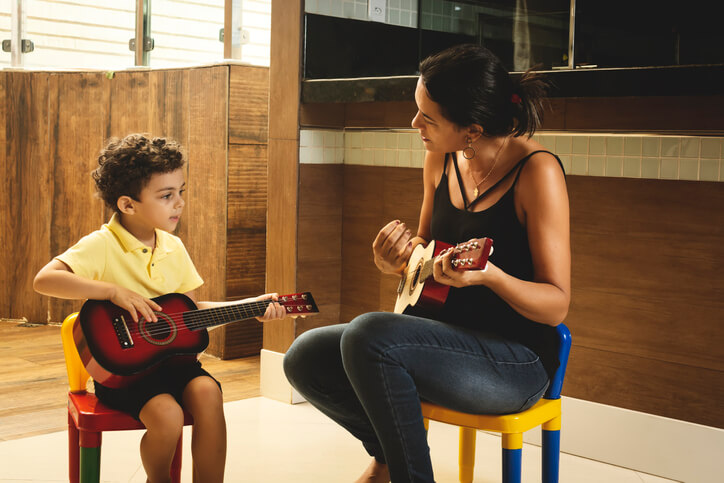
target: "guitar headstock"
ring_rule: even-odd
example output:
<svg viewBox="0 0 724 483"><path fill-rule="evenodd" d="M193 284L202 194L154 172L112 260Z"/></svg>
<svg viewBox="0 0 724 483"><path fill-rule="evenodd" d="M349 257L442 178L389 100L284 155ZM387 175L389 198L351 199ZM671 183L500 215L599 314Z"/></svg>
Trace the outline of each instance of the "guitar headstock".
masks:
<svg viewBox="0 0 724 483"><path fill-rule="evenodd" d="M487 238L482 238L472 239L464 243L456 245L453 249L452 266L458 270L472 270L485 269L489 257L492 252L493 239Z"/></svg>
<svg viewBox="0 0 724 483"><path fill-rule="evenodd" d="M299 293L279 296L278 302L285 307L288 315L293 317L298 316L303 316L312 315L318 313L319 311L315 302L310 292L305 292Z"/></svg>

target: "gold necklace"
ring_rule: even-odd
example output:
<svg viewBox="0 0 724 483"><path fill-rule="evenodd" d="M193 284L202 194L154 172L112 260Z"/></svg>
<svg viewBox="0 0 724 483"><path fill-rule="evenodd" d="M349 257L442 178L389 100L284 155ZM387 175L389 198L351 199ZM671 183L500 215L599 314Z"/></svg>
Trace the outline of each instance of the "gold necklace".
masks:
<svg viewBox="0 0 724 483"><path fill-rule="evenodd" d="M476 181L474 174L470 166L470 161L468 161L468 168L471 176L476 184L473 193L473 199L477 199L479 195L479 186L483 184L491 175L496 165L499 158L500 153L502 149L507 142L507 138L501 145L496 153L493 164L491 168L484 178L479 182Z"/></svg>

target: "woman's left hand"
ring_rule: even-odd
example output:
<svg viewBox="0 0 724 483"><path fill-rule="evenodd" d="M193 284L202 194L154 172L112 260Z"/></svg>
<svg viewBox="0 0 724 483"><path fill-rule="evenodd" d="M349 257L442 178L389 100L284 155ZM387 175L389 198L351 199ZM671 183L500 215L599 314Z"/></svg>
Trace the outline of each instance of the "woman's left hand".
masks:
<svg viewBox="0 0 724 483"><path fill-rule="evenodd" d="M435 257L433 268L433 278L439 283L455 287L462 287L474 285L481 285L484 281L485 273L489 270L491 263L487 262L485 269L481 270L457 270L452 266L453 254L453 247L443 251Z"/></svg>
<svg viewBox="0 0 724 483"><path fill-rule="evenodd" d="M286 314L286 310L282 305L277 302L278 298L278 293L270 293L256 297L255 301L262 301L270 299L274 301L268 305L264 314L260 317L256 317L258 321L264 322L273 320L277 320L285 318Z"/></svg>

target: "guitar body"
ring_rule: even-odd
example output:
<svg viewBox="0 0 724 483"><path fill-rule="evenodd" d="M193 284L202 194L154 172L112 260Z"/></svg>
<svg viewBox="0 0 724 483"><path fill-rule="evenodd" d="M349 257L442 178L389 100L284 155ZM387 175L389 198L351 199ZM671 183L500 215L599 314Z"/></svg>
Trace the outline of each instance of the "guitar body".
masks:
<svg viewBox="0 0 724 483"><path fill-rule="evenodd" d="M176 365L194 361L199 353L207 347L209 342L208 333L205 327L195 329L187 327L182 314L196 309L194 302L183 294L171 293L152 299L162 307L162 311L156 313L158 321L152 322L142 319L136 324L127 311L107 301L89 300L83 305L74 328L73 335L81 360L94 380L106 386L116 388L127 386L157 370L165 362Z"/></svg>
<svg viewBox="0 0 724 483"><path fill-rule="evenodd" d="M398 313L403 313L415 315L433 315L442 308L449 294L450 286L436 282L432 275L434 259L443 251L447 249L452 249L451 263L455 270L484 270L492 250L493 240L489 238L478 238L453 246L445 242L433 240L426 247L421 244L416 246L413 250L406 271L402 275L397 291L397 298L394 311Z"/></svg>
<svg viewBox="0 0 724 483"><path fill-rule="evenodd" d="M432 240L426 247L420 244L413 249L405 275L401 281L395 306L394 313L412 313L413 306L415 314L420 310L427 312L433 312L441 308L448 296L450 286L441 284L430 278L423 280L421 276L425 262L433 259L442 251L453 246L444 242Z"/></svg>
<svg viewBox="0 0 724 483"><path fill-rule="evenodd" d="M99 383L112 388L125 387L147 376L162 367L177 366L193 362L209 343L207 328L262 316L271 302L268 298L260 301L243 302L199 310L191 299L184 294L170 293L153 299L163 310L155 312L158 322L149 322L142 318L138 323L134 322L129 312L108 301L88 300L83 304L73 329L73 337L81 360L89 374ZM281 295L276 302L283 306L289 317L303 317L320 312L310 292Z"/></svg>

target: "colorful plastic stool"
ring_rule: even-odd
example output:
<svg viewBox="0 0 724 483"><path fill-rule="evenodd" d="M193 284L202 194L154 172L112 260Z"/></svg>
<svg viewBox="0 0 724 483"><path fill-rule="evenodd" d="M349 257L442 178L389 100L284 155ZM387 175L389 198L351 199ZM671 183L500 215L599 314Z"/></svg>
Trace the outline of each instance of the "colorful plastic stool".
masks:
<svg viewBox="0 0 724 483"><path fill-rule="evenodd" d="M522 433L538 426L542 426L542 483L558 483L559 469L561 415L561 404L560 395L571 345L571 335L569 330L563 323L556 326L559 338L558 356L560 364L543 398L531 408L520 413L501 415L479 415L463 413L432 404L423 402L422 410L426 428L430 420L460 426L459 447L459 482L464 483L472 483L474 470L476 430L481 430L502 433L503 483L521 483L521 464L523 440Z"/></svg>
<svg viewBox="0 0 724 483"><path fill-rule="evenodd" d="M64 319L61 329L61 334L69 383L68 406L69 470L69 482L74 483L100 482L100 472L102 432L111 431L145 429L143 424L126 413L110 408L99 401L94 394L86 392L86 386L89 376L80 359L73 338L73 327L78 314L74 313ZM180 482L182 451L182 436L178 442L171 469L171 478L174 483ZM192 424L193 420L186 411L184 425Z"/></svg>

